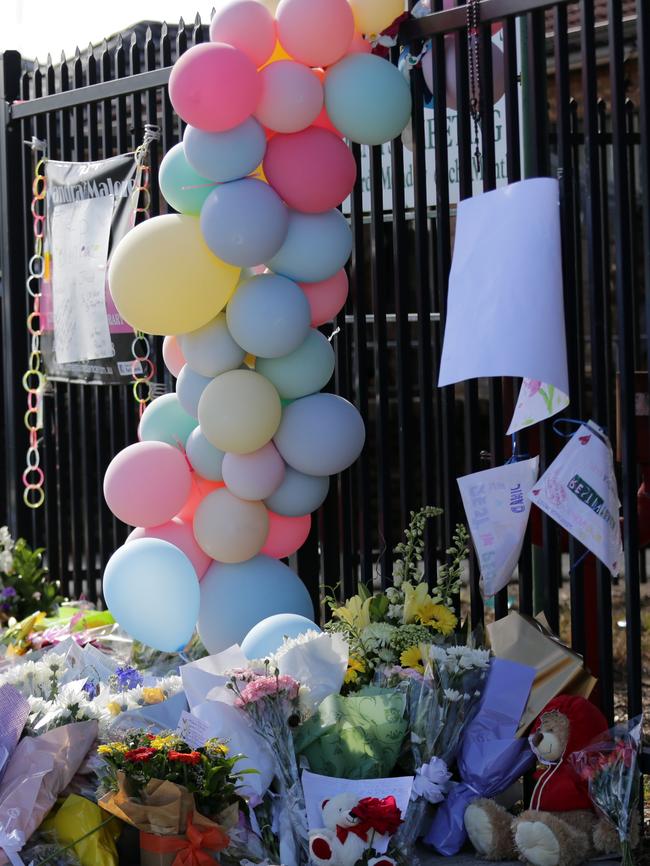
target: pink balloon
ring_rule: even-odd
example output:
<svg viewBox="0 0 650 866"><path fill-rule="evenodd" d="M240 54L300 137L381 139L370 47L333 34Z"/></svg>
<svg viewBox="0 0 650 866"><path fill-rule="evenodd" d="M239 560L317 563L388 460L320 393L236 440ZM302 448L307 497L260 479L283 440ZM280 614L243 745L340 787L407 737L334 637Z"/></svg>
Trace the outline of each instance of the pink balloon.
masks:
<svg viewBox="0 0 650 866"><path fill-rule="evenodd" d="M299 284L306 296L311 310L311 326L315 328L333 320L345 304L349 289L349 282L346 270L342 269L332 277L320 282Z"/></svg>
<svg viewBox="0 0 650 866"><path fill-rule="evenodd" d="M117 454L110 463L104 477L104 495L109 508L117 518L129 525L143 527L156 526L167 522L181 509L189 494L191 486L191 472L183 452L171 445L157 441L145 441L130 445Z"/></svg>
<svg viewBox="0 0 650 866"><path fill-rule="evenodd" d="M291 57L309 66L325 67L335 63L343 57L349 49L354 33L354 16L347 0L281 0L276 11L278 34L281 45Z"/></svg>
<svg viewBox="0 0 650 866"><path fill-rule="evenodd" d="M272 495L278 488L284 479L285 471L285 463L273 443L270 442L259 450L243 455L228 453L224 457L222 467L223 478L227 488L237 497L247 500L262 500Z"/></svg>
<svg viewBox="0 0 650 866"><path fill-rule="evenodd" d="M177 336L166 336L163 341L162 351L164 363L171 374L177 378L186 362L178 341Z"/></svg>
<svg viewBox="0 0 650 866"><path fill-rule="evenodd" d="M171 72L169 83L169 96L175 111L189 124L205 131L218 132L230 129L244 122L256 109L261 94L261 83L255 64L240 50L224 43L211 42L197 45L191 48L178 59Z"/></svg>
<svg viewBox="0 0 650 866"><path fill-rule="evenodd" d="M269 141L263 165L263 170L268 181L290 208L306 213L319 213L336 207L344 201L352 191L356 177L356 162L350 150L342 140L327 130L312 127L291 135L278 135Z"/></svg>
<svg viewBox="0 0 650 866"><path fill-rule="evenodd" d="M324 100L323 87L317 75L310 69L292 60L283 60L272 63L259 72L261 84L261 96L255 112L256 119L265 127L273 132L292 133L305 129L317 118L323 108Z"/></svg>
<svg viewBox="0 0 650 866"><path fill-rule="evenodd" d="M192 524L174 517L172 520L159 526L148 528L135 528L128 537L127 542L140 538L156 538L169 542L182 551L191 562L200 581L212 562L211 558L202 551L195 539Z"/></svg>
<svg viewBox="0 0 650 866"><path fill-rule="evenodd" d="M325 129L333 133L340 138L344 138L343 134L335 127L330 118L330 117L324 104L320 113L316 119L313 122L312 126ZM326 75L325 70L317 68L313 70L314 73L319 79L322 85Z"/></svg>
<svg viewBox="0 0 650 866"><path fill-rule="evenodd" d="M310 514L298 517L289 517L278 515L269 510L269 531L266 542L260 552L276 559L281 559L289 556L297 551L305 542L310 532L312 519Z"/></svg>
<svg viewBox="0 0 650 866"><path fill-rule="evenodd" d="M246 54L258 68L264 64L273 53L276 42L276 29L273 17L268 9L257 0L232 0L219 8L212 19L210 27L210 41L229 44Z"/></svg>
<svg viewBox="0 0 650 866"><path fill-rule="evenodd" d="M224 483L210 481L200 476L196 472L192 472L191 479L191 487L187 497L176 516L183 521L190 522L193 520L194 514L199 505L207 495L217 489L224 487Z"/></svg>
<svg viewBox="0 0 650 866"><path fill-rule="evenodd" d="M348 54L359 53L368 54L372 52L372 47L369 42L365 39L361 33L355 31L352 41L348 49Z"/></svg>

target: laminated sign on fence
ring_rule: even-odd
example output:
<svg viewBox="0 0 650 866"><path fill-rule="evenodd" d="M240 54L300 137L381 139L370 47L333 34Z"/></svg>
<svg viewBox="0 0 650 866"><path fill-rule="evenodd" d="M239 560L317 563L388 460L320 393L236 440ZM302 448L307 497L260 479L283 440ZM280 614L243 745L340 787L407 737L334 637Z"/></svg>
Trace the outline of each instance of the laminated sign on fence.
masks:
<svg viewBox="0 0 650 866"><path fill-rule="evenodd" d="M107 285L107 265L112 251L132 226L138 201L141 169L134 153L88 163L48 161L46 165L46 206L45 269L42 294L43 333L42 347L47 377L55 380L118 383L129 379L133 372L132 351L133 329L121 318L114 305Z"/></svg>

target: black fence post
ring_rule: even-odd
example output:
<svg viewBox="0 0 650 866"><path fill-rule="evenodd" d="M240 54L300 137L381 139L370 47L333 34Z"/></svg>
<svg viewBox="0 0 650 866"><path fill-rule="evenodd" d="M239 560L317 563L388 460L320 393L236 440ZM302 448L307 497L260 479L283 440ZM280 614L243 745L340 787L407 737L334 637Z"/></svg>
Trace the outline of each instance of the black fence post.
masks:
<svg viewBox="0 0 650 866"><path fill-rule="evenodd" d="M4 436L3 446L6 520L14 536L24 534L28 528L28 514L22 498L20 481L23 445L26 447L26 436L20 408L26 397L20 382L26 365L25 346L20 341L25 339L25 290L22 282L25 258L23 225L25 217L21 189L22 140L20 123L11 121L10 103L20 98L21 56L17 51L6 51L0 57L0 230L2 239L0 247L0 294L2 337L3 418Z"/></svg>

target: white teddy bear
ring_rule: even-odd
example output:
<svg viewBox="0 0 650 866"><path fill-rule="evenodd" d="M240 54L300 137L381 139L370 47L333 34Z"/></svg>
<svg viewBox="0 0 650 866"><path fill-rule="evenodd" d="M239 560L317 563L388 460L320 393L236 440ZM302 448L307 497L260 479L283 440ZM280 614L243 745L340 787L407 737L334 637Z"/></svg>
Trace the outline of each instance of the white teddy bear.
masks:
<svg viewBox="0 0 650 866"><path fill-rule="evenodd" d="M354 866L371 844L375 847L388 838L366 830L361 824L361 820L352 813L359 802L358 797L349 793L342 793L329 800L325 800L322 805L323 829L312 831L309 838L309 846L311 859L314 866ZM391 857L380 856L372 859L373 866L392 866L394 862Z"/></svg>

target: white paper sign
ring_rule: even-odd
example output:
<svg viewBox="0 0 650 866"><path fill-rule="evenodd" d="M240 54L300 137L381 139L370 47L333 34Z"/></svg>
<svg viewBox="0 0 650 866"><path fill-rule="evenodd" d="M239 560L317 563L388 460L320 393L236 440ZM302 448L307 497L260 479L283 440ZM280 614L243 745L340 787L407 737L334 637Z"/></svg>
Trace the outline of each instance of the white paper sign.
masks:
<svg viewBox="0 0 650 866"><path fill-rule="evenodd" d="M202 747L210 737L210 725L198 717L183 710L180 717L176 732L193 750Z"/></svg>
<svg viewBox="0 0 650 866"><path fill-rule="evenodd" d="M568 379L564 316L558 181L548 178L536 178L517 183L459 202L454 252L450 275L447 317L438 385L443 386L478 377L520 377L539 382L547 390L550 384L568 400ZM527 412L532 424L540 410Z"/></svg>
<svg viewBox="0 0 650 866"><path fill-rule="evenodd" d="M360 800L367 797L374 797L380 799L393 796L404 818L409 804L413 782L413 776L404 777L358 780L342 779L314 774L306 770L302 774L302 780L309 830L317 830L323 828L322 803L342 793L352 793ZM385 853L388 846L388 837L378 841L374 848L380 854Z"/></svg>
<svg viewBox="0 0 650 866"><path fill-rule="evenodd" d="M581 426L531 491L530 499L600 559L616 577L619 572L623 557L619 516L620 504L618 496L611 445L602 430L592 422Z"/></svg>
<svg viewBox="0 0 650 866"><path fill-rule="evenodd" d="M105 280L114 196L85 199L57 206L54 211L51 230L52 280L54 323L54 344L57 363L67 363L109 357L113 354L105 297Z"/></svg>
<svg viewBox="0 0 650 866"><path fill-rule="evenodd" d="M511 434L544 420L558 413L568 406L570 401L568 395L553 385L549 385L537 380L525 378L522 384L511 422L506 435Z"/></svg>
<svg viewBox="0 0 650 866"><path fill-rule="evenodd" d="M482 588L485 597L490 597L507 585L520 556L530 512L530 503L528 496L538 476L539 457L511 463L468 475L457 479L472 538L480 565Z"/></svg>

